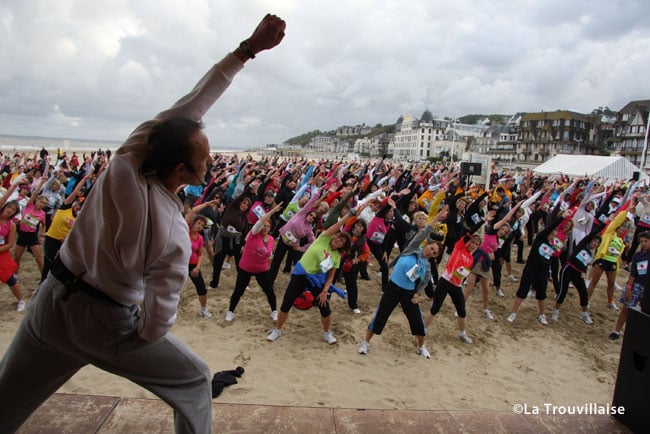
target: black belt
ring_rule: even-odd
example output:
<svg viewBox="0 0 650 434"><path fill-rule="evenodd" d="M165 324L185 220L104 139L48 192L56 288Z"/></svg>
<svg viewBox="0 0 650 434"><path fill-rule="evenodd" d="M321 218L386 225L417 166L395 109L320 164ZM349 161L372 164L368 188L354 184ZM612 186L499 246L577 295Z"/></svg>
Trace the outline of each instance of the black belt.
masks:
<svg viewBox="0 0 650 434"><path fill-rule="evenodd" d="M120 306L124 306L123 304L119 303L103 292L84 281L79 277L74 275L57 256L51 269L51 274L64 285L66 289L63 299L67 300L68 296L73 293L83 293L93 298Z"/></svg>

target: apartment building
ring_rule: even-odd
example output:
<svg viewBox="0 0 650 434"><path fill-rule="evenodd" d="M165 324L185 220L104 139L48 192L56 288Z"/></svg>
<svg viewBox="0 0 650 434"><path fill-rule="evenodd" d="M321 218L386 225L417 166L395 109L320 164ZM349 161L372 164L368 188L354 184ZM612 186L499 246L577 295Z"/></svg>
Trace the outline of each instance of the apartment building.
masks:
<svg viewBox="0 0 650 434"><path fill-rule="evenodd" d="M644 143L646 139L649 125L650 100L640 100L630 102L618 111L613 127L613 135L608 142L608 149L617 154L625 157L634 164L640 166L642 162ZM648 162L646 158L646 167Z"/></svg>
<svg viewBox="0 0 650 434"><path fill-rule="evenodd" d="M392 141L389 146L389 151L395 160L408 160L413 161L424 160L434 157L439 157L442 151L451 155L461 155L465 150L467 137L473 137L480 136L487 127L482 125L470 125L459 123L453 120L445 119L435 119L429 110L426 110L419 120L408 113L398 119L395 128L395 133Z"/></svg>
<svg viewBox="0 0 650 434"><path fill-rule="evenodd" d="M483 135L472 140L468 147L469 151L487 154L494 160L511 163L540 164L558 154L599 154L602 138L600 134L598 119L595 115L588 115L566 110L558 110L551 112L526 113L518 116L516 121L504 126L489 127Z"/></svg>

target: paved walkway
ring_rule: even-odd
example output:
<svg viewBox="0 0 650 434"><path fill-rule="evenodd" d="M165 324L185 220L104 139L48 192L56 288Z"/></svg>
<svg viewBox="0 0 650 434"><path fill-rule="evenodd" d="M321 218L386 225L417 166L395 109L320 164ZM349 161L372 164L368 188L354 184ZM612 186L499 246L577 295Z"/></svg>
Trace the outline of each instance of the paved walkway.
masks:
<svg viewBox="0 0 650 434"><path fill-rule="evenodd" d="M527 416L501 412L477 411L409 411L295 407L213 403L213 432L218 433L440 433L480 432L485 433L553 433L557 432L586 433L627 433L631 431L610 416ZM173 418L171 409L162 401L153 399L137 399L87 395L55 394L37 410L18 432L27 433L173 433Z"/></svg>

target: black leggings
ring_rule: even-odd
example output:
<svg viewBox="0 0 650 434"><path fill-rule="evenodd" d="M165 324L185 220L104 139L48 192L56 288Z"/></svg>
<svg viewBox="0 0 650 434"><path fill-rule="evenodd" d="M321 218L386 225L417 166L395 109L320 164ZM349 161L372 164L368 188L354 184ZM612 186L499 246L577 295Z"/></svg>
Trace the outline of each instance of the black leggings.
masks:
<svg viewBox="0 0 650 434"><path fill-rule="evenodd" d="M339 269L339 272L341 272L344 278L345 283L347 292L347 299L348 305L350 309L354 309L358 308L358 286L357 281L360 269L361 262L353 264L349 272L344 272Z"/></svg>
<svg viewBox="0 0 650 434"><path fill-rule="evenodd" d="M380 267L381 277L381 289L383 293L386 289L388 281L388 265L384 258L385 250L382 245L378 244L368 241L367 243L369 248L371 252L378 262Z"/></svg>
<svg viewBox="0 0 650 434"><path fill-rule="evenodd" d="M281 236L278 236L272 259L269 272L270 272L272 282L276 279L281 263L288 251L292 250L292 246L287 246L283 241Z"/></svg>
<svg viewBox="0 0 650 434"><path fill-rule="evenodd" d="M556 299L556 304L562 304L567 294L570 282L574 284L579 295L581 307L586 307L588 304L588 293L585 282L583 278L582 273L567 263L562 269L560 275L560 290L557 294Z"/></svg>
<svg viewBox="0 0 650 434"><path fill-rule="evenodd" d="M523 299L527 298L528 292L531 288L536 291L536 300L546 300L546 293L548 278L548 271L546 268L539 270L533 270L529 267L525 267L522 273L519 287L516 293L516 297Z"/></svg>
<svg viewBox="0 0 650 434"><path fill-rule="evenodd" d="M273 288L273 281L269 270L259 273L254 273L248 272L238 267L238 272L235 287L230 299L229 311L234 312L252 277L255 276L256 280L262 289L273 312L277 309L276 298Z"/></svg>
<svg viewBox="0 0 650 434"><path fill-rule="evenodd" d="M200 270L198 274L195 278L190 272L189 276L191 280L196 287L197 295L202 296L207 295L207 290L206 285L204 279ZM189 264L189 272L196 268L197 264Z"/></svg>
<svg viewBox="0 0 650 434"><path fill-rule="evenodd" d="M382 295L374 317L368 327L368 330L380 336L387 321L395 307L399 304L408 320L412 335L417 336L425 336L426 333L422 316L418 303L413 303L412 299L416 291L403 289L391 281L389 281L386 290Z"/></svg>
<svg viewBox="0 0 650 434"><path fill-rule="evenodd" d="M466 313L465 300L464 295L460 286L456 286L452 284L444 278L440 278L434 292L434 296L432 305L430 311L431 315L436 315L439 311L448 293L456 309L457 314L461 318L466 318Z"/></svg>
<svg viewBox="0 0 650 434"><path fill-rule="evenodd" d="M502 271L503 265L501 262L500 258L495 258L492 262L491 267L492 271L493 283L496 288L499 289L501 288Z"/></svg>
<svg viewBox="0 0 650 434"><path fill-rule="evenodd" d="M229 248L230 238L223 238L223 245L221 251L215 254L213 261L213 275L212 280L210 283L210 287L217 288L219 285L220 275L226 256L233 256L236 267L238 267L239 261L241 258L241 251L242 247L241 244L237 244L233 243L233 248Z"/></svg>
<svg viewBox="0 0 650 434"><path fill-rule="evenodd" d="M61 246L63 242L51 237L46 235L44 239L43 246L43 269L41 275L41 283L45 280L53 264Z"/></svg>
<svg viewBox="0 0 650 434"><path fill-rule="evenodd" d="M318 302L318 297L322 290L322 288L313 287L305 275L298 275L292 274L284 296L280 310L285 313L289 312L296 298L306 290L310 291L314 297L314 304L317 305L320 311L321 317L325 318L331 315L331 311L329 299L325 306L321 306Z"/></svg>

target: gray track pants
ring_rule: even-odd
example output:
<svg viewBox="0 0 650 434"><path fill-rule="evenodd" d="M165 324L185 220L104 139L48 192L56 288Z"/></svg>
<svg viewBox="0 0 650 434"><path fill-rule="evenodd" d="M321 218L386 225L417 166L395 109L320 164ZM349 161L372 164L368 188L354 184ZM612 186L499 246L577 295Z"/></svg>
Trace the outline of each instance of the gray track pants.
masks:
<svg viewBox="0 0 650 434"><path fill-rule="evenodd" d="M173 335L169 334L153 342L148 342L137 336L138 306L124 307L96 299L82 293L72 293L64 300L65 287L50 274L40 287L36 296L31 302L11 344L0 363L0 432L13 432L53 393L83 366L90 364L135 382L158 396L174 408L174 423L176 432L209 433L211 429L211 388L209 368L205 362Z"/></svg>

